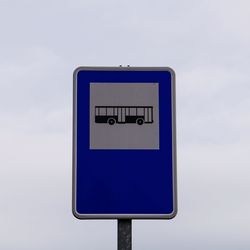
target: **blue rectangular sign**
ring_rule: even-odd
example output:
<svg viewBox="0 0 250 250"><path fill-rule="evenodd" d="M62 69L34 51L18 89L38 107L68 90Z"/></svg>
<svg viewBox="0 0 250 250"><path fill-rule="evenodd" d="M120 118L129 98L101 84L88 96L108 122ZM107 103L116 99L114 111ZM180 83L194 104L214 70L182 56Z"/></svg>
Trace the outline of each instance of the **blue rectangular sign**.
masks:
<svg viewBox="0 0 250 250"><path fill-rule="evenodd" d="M78 67L74 73L74 95L73 150L73 214L80 219L118 219L122 218L141 219L169 219L174 217L177 212L176 173L176 133L175 110L175 75L172 69L165 67Z"/></svg>

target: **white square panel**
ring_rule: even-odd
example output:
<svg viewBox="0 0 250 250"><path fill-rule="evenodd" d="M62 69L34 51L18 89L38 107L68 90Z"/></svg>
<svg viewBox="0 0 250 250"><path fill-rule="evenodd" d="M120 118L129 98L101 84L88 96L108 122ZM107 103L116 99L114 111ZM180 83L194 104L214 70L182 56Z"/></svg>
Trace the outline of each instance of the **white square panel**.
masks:
<svg viewBox="0 0 250 250"><path fill-rule="evenodd" d="M158 83L90 83L90 149L155 149L155 150L159 149L159 102Z"/></svg>

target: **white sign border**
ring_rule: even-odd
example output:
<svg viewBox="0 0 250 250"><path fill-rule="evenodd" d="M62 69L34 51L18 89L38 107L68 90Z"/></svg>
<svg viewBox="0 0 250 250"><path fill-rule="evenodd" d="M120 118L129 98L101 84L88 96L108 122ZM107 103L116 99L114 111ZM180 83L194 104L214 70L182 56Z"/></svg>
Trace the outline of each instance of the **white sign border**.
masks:
<svg viewBox="0 0 250 250"><path fill-rule="evenodd" d="M177 213L177 156L176 133L176 80L175 73L173 69L169 67L120 67L122 66L114 67L102 67L80 66L74 70L73 77L73 148L72 181L72 212L74 216L78 219L171 219L175 217ZM77 148L77 76L80 71L91 71L96 71L165 71L170 72L171 76L171 91L172 101L171 105L172 113L172 172L173 194L173 212L169 214L79 214L76 209L76 184Z"/></svg>

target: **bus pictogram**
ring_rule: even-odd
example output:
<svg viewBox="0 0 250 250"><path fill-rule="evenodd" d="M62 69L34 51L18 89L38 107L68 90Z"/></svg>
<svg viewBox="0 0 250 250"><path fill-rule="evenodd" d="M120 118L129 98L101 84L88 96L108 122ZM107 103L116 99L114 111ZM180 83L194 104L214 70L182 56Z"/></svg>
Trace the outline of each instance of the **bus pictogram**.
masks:
<svg viewBox="0 0 250 250"><path fill-rule="evenodd" d="M139 125L148 124L152 124L153 122L153 106L95 106L95 123L106 123L112 125L117 124L115 123L120 124L135 123Z"/></svg>

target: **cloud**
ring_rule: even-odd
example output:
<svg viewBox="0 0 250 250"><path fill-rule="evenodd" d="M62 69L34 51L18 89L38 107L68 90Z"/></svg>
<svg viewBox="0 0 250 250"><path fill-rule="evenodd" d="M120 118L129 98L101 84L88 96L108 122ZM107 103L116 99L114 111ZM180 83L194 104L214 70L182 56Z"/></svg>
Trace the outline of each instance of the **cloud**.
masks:
<svg viewBox="0 0 250 250"><path fill-rule="evenodd" d="M248 13L250 5L248 1L178 1L135 1L119 2L111 0L105 2L95 1L0 1L1 54L0 63L1 164L0 175L0 193L4 200L0 206L0 217L1 249L95 249L116 249L116 221L77 221L71 213L72 79L73 69L80 65L96 65L169 66L175 69L177 78L178 193L179 199L179 214L171 221L133 221L133 241L134 249L150 250L155 249L249 249L249 212L250 206L248 191L250 187L249 172L249 88L249 45L250 33L247 28L250 17Z"/></svg>

